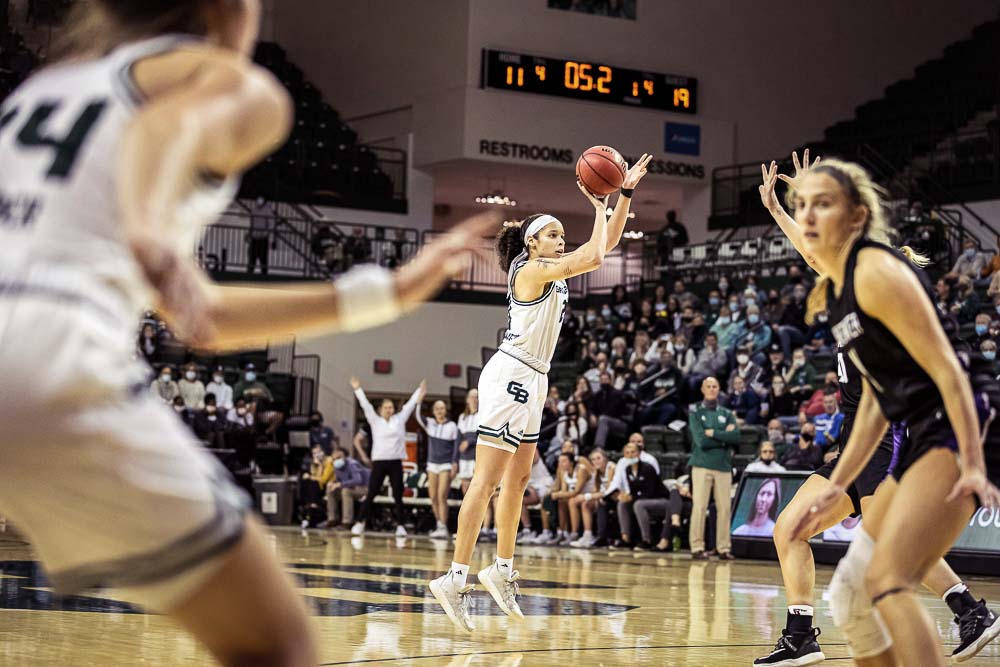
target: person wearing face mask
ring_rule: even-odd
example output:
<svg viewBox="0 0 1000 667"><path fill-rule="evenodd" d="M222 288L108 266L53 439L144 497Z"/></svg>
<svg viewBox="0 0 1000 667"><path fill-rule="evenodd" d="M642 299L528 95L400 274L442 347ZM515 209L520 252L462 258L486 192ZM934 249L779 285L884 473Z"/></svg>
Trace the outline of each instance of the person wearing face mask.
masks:
<svg viewBox="0 0 1000 667"><path fill-rule="evenodd" d="M184 368L184 373L178 383L178 387L180 395L183 399L186 406L192 410L202 410L204 407L204 398L206 394L206 390L205 386L198 377L197 367L193 364L187 364Z"/></svg>
<svg viewBox="0 0 1000 667"><path fill-rule="evenodd" d="M730 312L730 319L733 324L739 323L745 316L745 312L743 310L743 306L739 294L731 294L728 298L727 304Z"/></svg>
<svg viewBox="0 0 1000 667"><path fill-rule="evenodd" d="M991 320L989 314L983 313L977 314L975 320L974 331L966 339L974 349L980 349L982 342L992 338L990 334L990 326Z"/></svg>
<svg viewBox="0 0 1000 667"><path fill-rule="evenodd" d="M646 373L645 384L640 388L642 401L636 417L638 426L652 424L669 424L680 411L683 378L681 372L677 369L671 352L664 347L658 362Z"/></svg>
<svg viewBox="0 0 1000 667"><path fill-rule="evenodd" d="M696 361L688 377L688 389L689 395L695 395L704 379L709 376L719 376L723 375L729 363L725 350L720 348L717 334L710 331L705 338L705 345L698 353Z"/></svg>
<svg viewBox="0 0 1000 667"><path fill-rule="evenodd" d="M781 464L788 470L815 471L823 465L823 456L822 449L815 444L816 428L814 424L807 422L802 427L798 438L793 446L786 447L785 451L781 459Z"/></svg>
<svg viewBox="0 0 1000 667"><path fill-rule="evenodd" d="M718 289L712 289L709 293L706 305L705 314L705 321L707 326L712 327L719 316L723 303L721 295Z"/></svg>
<svg viewBox="0 0 1000 667"><path fill-rule="evenodd" d="M697 356L695 352L689 344L689 339L685 336L681 334L676 334L673 338L672 344L675 364L681 374L686 376L691 373L697 360Z"/></svg>
<svg viewBox="0 0 1000 667"><path fill-rule="evenodd" d="M765 352L771 343L772 335L772 330L761 318L759 306L749 304L746 309L746 320L740 324L740 331L737 337L737 345L747 350L756 365L762 365L765 360Z"/></svg>
<svg viewBox="0 0 1000 667"><path fill-rule="evenodd" d="M692 453L690 457L692 508L689 538L693 560L707 560L710 556L705 550L705 519L708 508L710 495L714 495L717 514L716 547L720 560L734 560L730 550L730 518L732 479L732 450L739 442L740 434L735 414L719 404L720 385L716 378L708 377L702 384L703 400L689 414L689 427L692 440Z"/></svg>
<svg viewBox="0 0 1000 667"><path fill-rule="evenodd" d="M829 313L825 311L818 313L806 333L806 338L810 347L816 350L822 349L824 353L829 351L836 344L833 336L829 319ZM816 343L817 338L820 339L820 343Z"/></svg>
<svg viewBox="0 0 1000 667"><path fill-rule="evenodd" d="M226 422L224 418L219 412L215 396L210 393L206 393L204 409L195 414L193 428L196 435L202 440L208 443L209 447L225 449L225 438Z"/></svg>
<svg viewBox="0 0 1000 667"><path fill-rule="evenodd" d="M179 387L173 378L173 374L172 369L168 366L164 366L160 371L158 378L151 383L150 389L154 396L159 398L166 403L171 403L174 399L180 395Z"/></svg>
<svg viewBox="0 0 1000 667"><path fill-rule="evenodd" d="M724 276L719 279L718 286L718 291L722 300L724 301L729 298L730 294L730 285L729 281L727 277Z"/></svg>
<svg viewBox="0 0 1000 667"><path fill-rule="evenodd" d="M594 394L591 400L590 427L596 430L594 446L606 449L609 437L613 435L617 438L626 438L628 424L623 419L627 410L624 394L613 387L611 374L606 371L601 373L599 389Z"/></svg>
<svg viewBox="0 0 1000 667"><path fill-rule="evenodd" d="M805 334L807 327L805 322L807 290L804 284L796 283L791 285L790 298L784 305L780 318L777 324L777 331L779 339L786 357L791 357L792 347L804 345L806 341Z"/></svg>
<svg viewBox="0 0 1000 667"><path fill-rule="evenodd" d="M815 389L816 370L807 360L805 352L802 348L797 348L792 355L792 365L784 377L788 392L794 397L800 400L808 398Z"/></svg>
<svg viewBox="0 0 1000 667"><path fill-rule="evenodd" d="M761 301L756 290L752 287L748 287L742 292L743 300L743 304L746 309L752 306L757 306L761 305Z"/></svg>
<svg viewBox="0 0 1000 667"><path fill-rule="evenodd" d="M745 297L752 292L755 300L755 305L757 305L763 309L768 299L767 292L760 288L757 277L751 275L746 277L746 284L744 290L744 295Z"/></svg>
<svg viewBox="0 0 1000 667"><path fill-rule="evenodd" d="M720 349L728 352L735 345L740 329L739 323L734 323L728 306L723 306L720 310L719 316L709 332L716 335Z"/></svg>
<svg viewBox="0 0 1000 667"><path fill-rule="evenodd" d="M194 418L194 414L192 410L186 407L182 397L179 395L172 400L172 406L175 412L186 425L193 428Z"/></svg>
<svg viewBox="0 0 1000 667"><path fill-rule="evenodd" d="M738 426L748 425L752 426L758 424L760 420L760 400L756 392L749 389L741 376L737 375L733 379L733 389L726 398L725 404L736 416Z"/></svg>
<svg viewBox="0 0 1000 667"><path fill-rule="evenodd" d="M144 323L137 342L137 346L140 352L147 362L152 364L158 355L160 346L158 334L157 336L154 325L150 323Z"/></svg>
<svg viewBox="0 0 1000 667"><path fill-rule="evenodd" d="M216 398L216 403L221 410L227 411L233 407L233 388L225 382L224 371L223 366L217 366L213 372L211 381L205 386L206 395L211 392Z"/></svg>
<svg viewBox="0 0 1000 667"><path fill-rule="evenodd" d="M738 376L743 379L747 388L759 394L766 393L766 389L762 385L763 371L760 366L754 363L746 349L740 348L736 350L735 357L736 365L729 377L727 388L727 392L732 392L734 388L734 379Z"/></svg>
<svg viewBox="0 0 1000 667"><path fill-rule="evenodd" d="M331 456L336 445L336 437L332 429L324 425L324 421L322 413L318 411L314 411L310 416L309 425L309 435L310 445L319 445L327 456Z"/></svg>
<svg viewBox="0 0 1000 667"><path fill-rule="evenodd" d="M227 421L232 428L243 429L252 429L255 423L254 413L251 406L248 405L245 400L241 399L227 412Z"/></svg>
<svg viewBox="0 0 1000 667"><path fill-rule="evenodd" d="M777 447L784 447L787 442L785 427L781 421L773 417L767 424L767 440L769 441Z"/></svg>
<svg viewBox="0 0 1000 667"><path fill-rule="evenodd" d="M338 447L333 449L332 460L334 478L329 481L325 490L327 509L327 521L320 526L330 529L346 529L353 525L355 502L364 499L368 488L370 471L353 458L349 457L343 449Z"/></svg>
<svg viewBox="0 0 1000 667"><path fill-rule="evenodd" d="M997 342L991 339L984 339L979 347L981 353L986 361L990 362L994 373L997 373L997 369L998 367L996 362L997 354Z"/></svg>
<svg viewBox="0 0 1000 667"><path fill-rule="evenodd" d="M249 401L253 401L259 399L265 399L269 401L273 401L273 396L267 385L258 376L255 364L249 362L245 367L243 376L233 389L233 394L234 400L238 400L243 399Z"/></svg>
<svg viewBox="0 0 1000 667"><path fill-rule="evenodd" d="M766 415L780 424L788 427L797 426L799 422L798 416L800 401L791 396L786 390L784 378L777 374L772 376L770 388L767 398L767 406Z"/></svg>
<svg viewBox="0 0 1000 667"><path fill-rule="evenodd" d="M950 272L944 278L951 279L957 279L963 275L971 279L978 279L982 276L983 269L987 266L988 260L986 256L978 251L975 240L969 236L963 243L963 252L956 260Z"/></svg>

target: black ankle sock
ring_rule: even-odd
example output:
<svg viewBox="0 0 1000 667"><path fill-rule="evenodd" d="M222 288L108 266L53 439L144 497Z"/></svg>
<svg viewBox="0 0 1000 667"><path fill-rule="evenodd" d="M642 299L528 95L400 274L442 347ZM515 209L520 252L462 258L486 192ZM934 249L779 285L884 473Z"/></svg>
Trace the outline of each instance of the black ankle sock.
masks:
<svg viewBox="0 0 1000 667"><path fill-rule="evenodd" d="M956 616L960 616L966 611L977 606L978 602L974 599L968 589L960 593L955 593L949 594L946 598L946 603Z"/></svg>
<svg viewBox="0 0 1000 667"><path fill-rule="evenodd" d="M789 634L802 634L809 633L812 628L813 615L793 614L789 612L786 619L786 629Z"/></svg>

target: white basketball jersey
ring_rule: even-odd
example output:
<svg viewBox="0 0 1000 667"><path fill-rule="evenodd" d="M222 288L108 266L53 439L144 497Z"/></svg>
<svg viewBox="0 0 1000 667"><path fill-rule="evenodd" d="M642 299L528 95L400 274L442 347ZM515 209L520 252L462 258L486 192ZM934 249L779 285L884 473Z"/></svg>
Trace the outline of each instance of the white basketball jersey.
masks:
<svg viewBox="0 0 1000 667"><path fill-rule="evenodd" d="M525 251L511 265L508 276L508 328L499 349L523 362L540 373L547 374L558 339L566 306L569 299L569 291L565 281L559 280L549 283L540 297L530 302L518 301L514 295L514 281L518 272L529 260Z"/></svg>
<svg viewBox="0 0 1000 667"><path fill-rule="evenodd" d="M127 308L136 316L150 303L142 278L126 242L117 186L121 143L131 119L143 102L141 93L132 82L131 68L141 58L167 52L192 39L188 36L168 35L125 45L100 59L59 64L41 70L16 90L0 105L0 289L27 285L30 290L53 289L117 303L119 313ZM235 192L235 182L207 183L199 183L176 215L168 235L184 253L191 252L202 225L213 222L230 203Z"/></svg>

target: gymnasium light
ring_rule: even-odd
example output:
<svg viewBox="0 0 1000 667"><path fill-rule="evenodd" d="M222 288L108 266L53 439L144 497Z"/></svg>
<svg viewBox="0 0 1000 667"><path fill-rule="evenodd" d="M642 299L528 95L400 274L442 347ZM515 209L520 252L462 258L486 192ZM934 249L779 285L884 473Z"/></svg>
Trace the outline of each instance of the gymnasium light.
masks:
<svg viewBox="0 0 1000 667"><path fill-rule="evenodd" d="M499 191L494 193L489 193L475 197L475 202L480 204L499 205L513 207L517 207L517 201Z"/></svg>

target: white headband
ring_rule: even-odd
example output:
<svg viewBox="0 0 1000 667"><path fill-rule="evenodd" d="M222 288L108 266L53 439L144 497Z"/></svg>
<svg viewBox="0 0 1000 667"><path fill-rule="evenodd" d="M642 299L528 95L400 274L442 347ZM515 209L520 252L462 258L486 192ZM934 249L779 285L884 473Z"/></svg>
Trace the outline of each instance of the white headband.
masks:
<svg viewBox="0 0 1000 667"><path fill-rule="evenodd" d="M553 222L559 222L556 218L547 214L543 214L532 221L524 233L524 243L527 247L527 238L536 234L547 225Z"/></svg>

